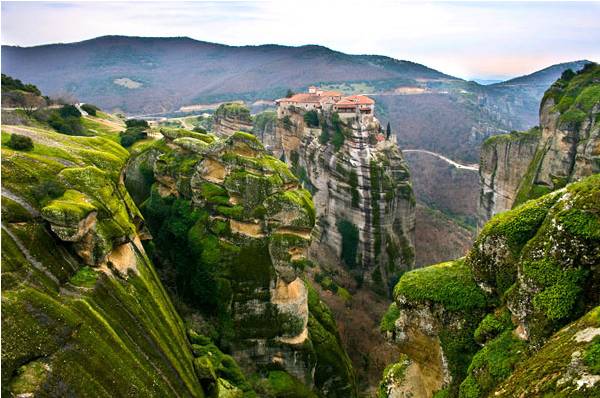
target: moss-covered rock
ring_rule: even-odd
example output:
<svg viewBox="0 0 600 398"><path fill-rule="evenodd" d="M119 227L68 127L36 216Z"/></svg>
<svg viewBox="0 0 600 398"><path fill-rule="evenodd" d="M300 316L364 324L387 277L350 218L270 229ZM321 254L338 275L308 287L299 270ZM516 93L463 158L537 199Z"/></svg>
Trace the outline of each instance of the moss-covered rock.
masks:
<svg viewBox="0 0 600 398"><path fill-rule="evenodd" d="M181 145L183 138L167 137L146 150L156 152L152 166L153 185L141 208L154 238L152 249L154 256L170 278L166 282L175 287L178 295L187 305L203 314L216 331L212 341L232 354L247 374L258 371L257 378L268 383L263 392L258 386L255 391L276 396L292 396L299 391L309 391L314 386L327 396L346 396L356 394L349 361L338 365L339 358L348 360L333 327L313 332L315 321L304 284L300 278L315 217L315 209L309 192L301 188L285 164L268 155L256 137L244 132L235 132L224 138L217 139L197 152ZM282 370L294 383L289 384L290 395L268 384L272 369ZM235 381L219 373L214 363L217 377L239 388ZM199 357L212 354L195 345L194 352ZM221 390L220 382L212 380L215 387ZM330 355L326 363L318 358ZM297 382L304 386L298 391Z"/></svg>
<svg viewBox="0 0 600 398"><path fill-rule="evenodd" d="M592 397L598 396L600 392L600 374L594 364L586 359L589 352L597 348L597 342L600 335L600 307L596 307L579 319L565 327L553 335L535 354L524 357L509 377L494 389L491 395L499 397L530 396Z"/></svg>
<svg viewBox="0 0 600 398"><path fill-rule="evenodd" d="M18 153L2 146L3 214L2 241L2 394L30 396L205 396L192 365L192 353L179 318L138 238L143 234L141 216L120 181L119 174L128 156L127 151L108 139L96 137L72 137L37 128L21 128L34 142L34 149L26 153Z"/></svg>

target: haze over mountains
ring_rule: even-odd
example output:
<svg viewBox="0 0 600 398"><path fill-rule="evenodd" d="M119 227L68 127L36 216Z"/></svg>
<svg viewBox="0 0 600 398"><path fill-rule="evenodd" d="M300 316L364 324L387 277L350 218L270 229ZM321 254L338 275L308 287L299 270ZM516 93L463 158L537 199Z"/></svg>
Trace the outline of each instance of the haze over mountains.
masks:
<svg viewBox="0 0 600 398"><path fill-rule="evenodd" d="M35 84L48 94L73 93L79 100L96 104L105 109L138 115L177 111L181 106L242 99L251 103L258 100L271 100L284 95L288 87L298 91L313 83L351 93L361 92L373 95L378 103L377 114L384 123L390 121L402 147L428 149L459 159L476 162L480 142L491 134L529 127L537 122L539 101L545 89L567 68L579 69L586 61L557 65L524 77L486 86L453 77L420 64L376 55L349 55L316 45L293 47L270 45L237 47L199 41L184 37L168 38L149 38L114 36L105 36L81 42L27 47L2 46L2 72Z"/></svg>

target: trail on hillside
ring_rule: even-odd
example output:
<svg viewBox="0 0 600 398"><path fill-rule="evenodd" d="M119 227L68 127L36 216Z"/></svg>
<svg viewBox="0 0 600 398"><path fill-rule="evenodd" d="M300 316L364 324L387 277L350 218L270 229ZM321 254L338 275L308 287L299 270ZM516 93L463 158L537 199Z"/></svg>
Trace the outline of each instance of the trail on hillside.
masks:
<svg viewBox="0 0 600 398"><path fill-rule="evenodd" d="M405 149L401 151L404 153L416 152L419 153L423 153L431 155L443 160L455 167L459 169L474 171L478 171L479 169L478 165L474 164L463 164L459 163L440 154L426 150L418 149Z"/></svg>

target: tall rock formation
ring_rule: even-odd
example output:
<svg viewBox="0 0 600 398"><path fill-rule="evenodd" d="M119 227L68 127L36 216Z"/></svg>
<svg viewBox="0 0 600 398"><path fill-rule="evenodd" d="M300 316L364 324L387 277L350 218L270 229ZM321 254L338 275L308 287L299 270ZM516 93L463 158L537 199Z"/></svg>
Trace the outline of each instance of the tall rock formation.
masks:
<svg viewBox="0 0 600 398"><path fill-rule="evenodd" d="M204 393L193 366L193 357L182 320L177 313L141 243L148 235L141 215L122 183L120 174L129 155L121 146L106 138L65 136L48 129L3 125L3 133L26 135L33 141L33 148L27 151L10 149L3 138L2 158L2 396L94 396L203 397Z"/></svg>
<svg viewBox="0 0 600 398"><path fill-rule="evenodd" d="M481 183L480 208L480 226L493 215L513 207L531 198L535 198L564 186L568 183L600 171L600 125L598 116L600 112L600 65L590 64L576 74L569 71L565 72L545 94L540 107L540 127L525 133L515 133L493 137L484 143L481 155L480 177Z"/></svg>
<svg viewBox="0 0 600 398"><path fill-rule="evenodd" d="M225 138L182 130L163 129L164 139L133 159L127 172L127 184L143 204L141 208L153 235L152 252L163 270L172 277L167 282L195 313L207 318L219 346L228 349L247 374L256 373L270 381L282 371L309 395L312 388L329 397L351 397L356 394L353 371L327 308L315 296L311 297L302 277L303 269L311 264L306 256L316 215L310 193L301 187L298 180L284 163L267 154L256 137L245 132L236 132Z"/></svg>
<svg viewBox="0 0 600 398"><path fill-rule="evenodd" d="M248 109L242 104L234 102L230 103L221 104L214 113L213 122L213 130L218 136L227 137L239 131L248 132L253 132L253 127L252 118Z"/></svg>
<svg viewBox="0 0 600 398"><path fill-rule="evenodd" d="M394 290L395 301L382 320L381 328L406 356L399 362L386 370L380 389L380 397L397 397L407 390L417 397L432 397L436 392L443 396L477 397L496 396L543 396L550 393L559 393L565 397L596 396L600 390L600 369L597 355L600 336L598 309L600 302L600 174L596 174L493 217L486 225L466 258L427 267L404 274Z"/></svg>
<svg viewBox="0 0 600 398"><path fill-rule="evenodd" d="M509 134L497 135L486 140L481 148L479 173L480 179L480 188L478 218L479 229L494 215L511 208L516 199L520 183L526 173L535 154L540 139L541 133L539 128L534 128L526 132L514 132Z"/></svg>
<svg viewBox="0 0 600 398"><path fill-rule="evenodd" d="M284 158L303 183L313 194L317 216L311 255L318 258L325 250L341 260L357 277L362 278L378 291L385 292L395 283L398 274L414 266L414 246L415 200L410 182L408 169L400 150L394 141L384 139L379 121L370 115L341 118L336 113L320 112L314 116L310 126L305 120L306 111L292 107L281 112L272 149L276 157Z"/></svg>

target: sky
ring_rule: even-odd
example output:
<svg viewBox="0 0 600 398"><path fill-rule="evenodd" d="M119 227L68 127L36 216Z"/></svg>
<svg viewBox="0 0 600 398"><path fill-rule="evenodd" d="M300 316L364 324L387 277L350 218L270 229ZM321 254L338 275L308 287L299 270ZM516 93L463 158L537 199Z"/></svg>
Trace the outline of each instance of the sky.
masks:
<svg viewBox="0 0 600 398"><path fill-rule="evenodd" d="M461 78L502 79L526 74L556 63L584 59L600 62L600 2L416 2L365 0L300 0L280 1L115 2L2 2L1 44L28 46L60 42L74 42L104 35L161 36L187 36L194 39L232 45L282 44L290 45L319 44L350 54L379 54L420 63Z"/></svg>

